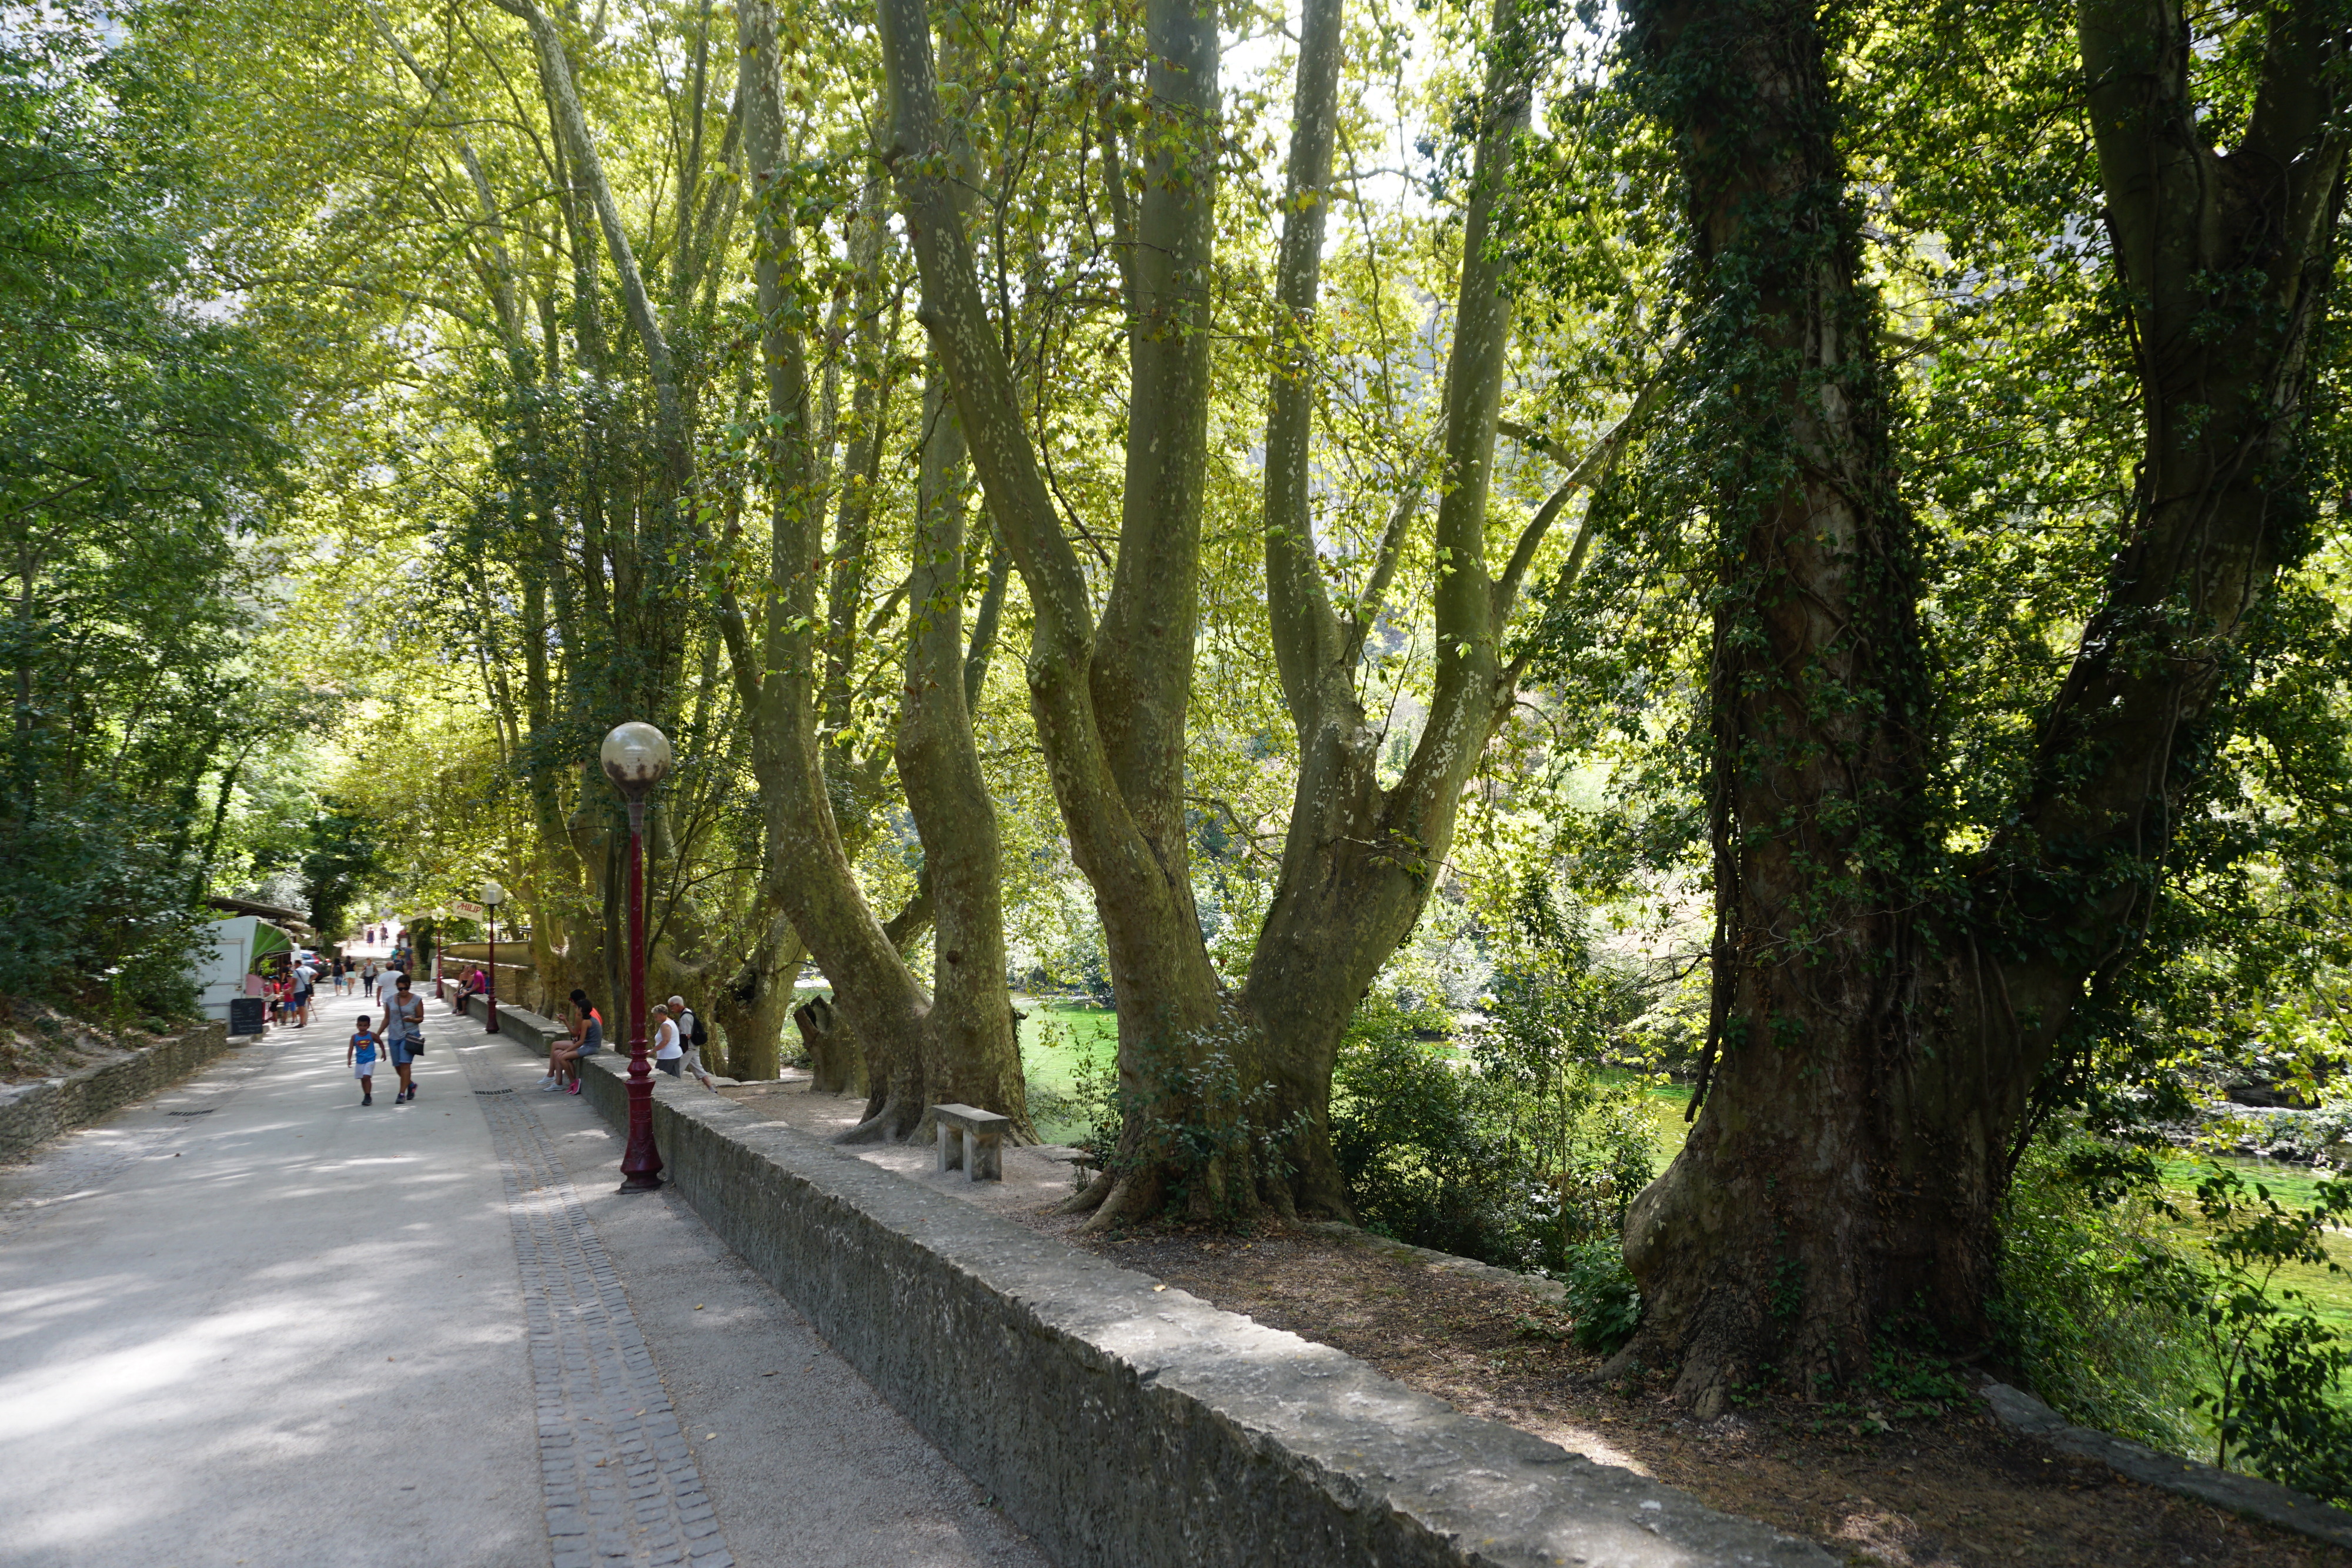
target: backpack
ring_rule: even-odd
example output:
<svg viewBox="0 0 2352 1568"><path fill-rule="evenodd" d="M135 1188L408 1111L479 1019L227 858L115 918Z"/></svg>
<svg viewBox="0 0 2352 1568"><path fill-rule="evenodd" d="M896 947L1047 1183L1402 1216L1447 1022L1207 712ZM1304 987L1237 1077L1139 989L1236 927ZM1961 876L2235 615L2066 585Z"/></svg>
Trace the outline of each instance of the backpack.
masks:
<svg viewBox="0 0 2352 1568"><path fill-rule="evenodd" d="M707 1029L700 1016L696 1014L689 1037L689 1043L698 1049L708 1043L709 1036Z"/></svg>

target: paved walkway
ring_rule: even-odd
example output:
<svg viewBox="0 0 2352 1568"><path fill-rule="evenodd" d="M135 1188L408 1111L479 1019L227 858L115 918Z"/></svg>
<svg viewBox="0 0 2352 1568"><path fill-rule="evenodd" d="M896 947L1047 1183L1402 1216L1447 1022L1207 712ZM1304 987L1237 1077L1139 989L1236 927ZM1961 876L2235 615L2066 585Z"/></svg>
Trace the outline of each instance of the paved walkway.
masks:
<svg viewBox="0 0 2352 1568"><path fill-rule="evenodd" d="M617 1195L619 1144L578 1097L538 1092L530 1060L431 1002L416 1103L394 1106L389 1072L363 1110L341 1054L359 998L329 998L320 1022L243 1047L186 1083L0 1173L0 1564L15 1565L584 1565L588 1564L1045 1565L1044 1557L671 1195Z"/></svg>

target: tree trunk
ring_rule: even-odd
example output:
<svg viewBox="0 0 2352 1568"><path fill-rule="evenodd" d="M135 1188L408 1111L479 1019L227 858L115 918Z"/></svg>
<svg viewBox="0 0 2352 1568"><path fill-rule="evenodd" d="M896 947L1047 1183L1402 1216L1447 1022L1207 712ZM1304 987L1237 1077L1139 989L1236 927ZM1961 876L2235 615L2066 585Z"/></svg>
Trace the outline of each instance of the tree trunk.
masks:
<svg viewBox="0 0 2352 1568"><path fill-rule="evenodd" d="M1962 894L1937 891L1932 829L1920 820L1927 671L1916 627L1911 525L1894 492L1877 338L1811 6L1710 1L1638 7L1639 44L1680 140L1716 340L1701 347L1745 423L1724 442L1748 455L1718 500L1719 610L1711 684L1717 925L1714 1023L1697 1124L1683 1153L1629 1213L1625 1254L1643 1289L1643 1324L1623 1359L1679 1367L1677 1393L1706 1415L1768 1364L1808 1390L1867 1375L1872 1333L1893 1314L1920 1312L1962 1345L1981 1340L1997 1211L2034 1086L2090 991L2133 958L2174 822L2226 723L2221 671L2285 549L2284 521L2309 504L2292 449L2308 329L2327 269L2343 154L2316 73L2345 43L2278 27L2247 143L2225 160L2204 147L2186 88L2187 32L2171 3L2085 4L2080 25L2116 255L2132 291L2147 424L2137 518L2070 677L2046 710L2036 779L2018 819L1971 868ZM2251 269L2266 280L2259 300L2225 300L2216 290Z"/></svg>
<svg viewBox="0 0 2352 1568"><path fill-rule="evenodd" d="M866 1098L871 1092L867 1055L826 998L818 995L794 1009L793 1016L812 1064L811 1092Z"/></svg>
<svg viewBox="0 0 2352 1568"><path fill-rule="evenodd" d="M1528 127L1529 58L1513 0L1501 0L1495 11L1445 392L1445 481L1436 538L1448 566L1435 604L1441 664L1430 716L1402 780L1385 791L1377 781L1381 727L1368 717L1356 689L1363 628L1379 614L1382 582L1372 580L1343 625L1326 591L1308 502L1311 335L1333 139L1341 30L1339 0L1311 0L1306 8L1276 293L1298 335L1270 386L1265 523L1269 622L1301 758L1279 876L1244 993L1257 1035L1254 1076L1274 1088L1264 1119L1300 1130L1285 1153L1291 1174L1268 1194L1279 1207L1344 1217L1349 1207L1328 1139L1329 1086L1339 1044L1360 998L1422 915L1452 841L1463 789L1511 702L1517 673L1502 667L1496 645L1523 561L1497 580L1488 571L1486 538L1494 440L1512 316L1502 261L1491 254L1517 137ZM1565 494L1532 524L1519 555L1528 556L1565 500Z"/></svg>
<svg viewBox="0 0 2352 1568"><path fill-rule="evenodd" d="M924 321L948 379L990 511L1028 588L1034 616L1029 676L1031 704L1074 859L1093 885L1112 964L1119 1016L1122 1089L1146 1109L1128 1118L1130 1133L1200 1113L1172 1084L1236 1034L1236 1017L1202 945L1189 878L1182 794L1182 743L1193 652L1201 495L1206 433L1208 267L1213 226L1217 43L1214 15L1182 0L1155 0L1148 8L1153 153L1139 226L1137 308L1154 327L1133 336L1124 538L1098 643L1089 585L1049 497L1024 427L1006 354L980 291L938 108L928 18L921 0L878 0L891 112L887 151L923 281ZM1094 1189L1097 1227L1161 1207L1171 1171L1154 1161L1127 1161L1118 1181ZM1217 1207L1248 1186L1222 1155L1191 1174L1193 1202Z"/></svg>
<svg viewBox="0 0 2352 1568"><path fill-rule="evenodd" d="M1127 480L1117 574L1097 630L1083 574L1047 498L977 283L952 185L946 180L921 0L878 0L893 123L890 152L926 291L925 321L950 374L990 507L1037 608L1029 668L1032 704L1074 859L1094 887L1118 998L1121 1091L1131 1106L1119 1160L1072 1206L1096 1208L1093 1228L1156 1214L1181 1186L1195 1217L1255 1206L1347 1213L1326 1123L1332 1061L1358 998L1420 914L1450 841L1462 789L1511 696L1496 643L1525 562L1496 579L1486 568L1486 499L1510 315L1502 264L1489 246L1517 134L1527 125L1529 51L1511 0L1499 3L1447 386L1447 484L1437 538L1449 563L1436 607L1444 657L1430 723L1397 789L1377 788L1377 742L1352 689L1360 635L1341 627L1325 594L1307 505L1311 405L1303 364L1315 299L1336 107L1340 6L1323 0L1307 5L1278 290L1300 333L1275 382L1268 428L1267 562L1276 648L1302 750L1302 769L1281 881L1243 997L1227 995L1209 962L1192 904L1182 794L1183 728L1192 671L1206 407L1204 352L1213 193L1203 147L1216 122L1214 20L1179 0L1147 7L1149 156L1131 244L1122 216L1120 249L1133 317ZM1247 1120L1203 1073L1221 1054L1232 1064L1234 1094L1273 1086ZM1189 1161L1168 1153L1178 1122L1223 1152ZM1298 1134L1269 1162L1257 1136L1277 1127ZM1359 627L1378 613L1378 587L1354 610ZM1530 552L1554 507L1522 542Z"/></svg>
<svg viewBox="0 0 2352 1568"><path fill-rule="evenodd" d="M740 969L712 994L710 1012L725 1040L725 1073L745 1082L775 1080L782 1074L781 1035L793 1012L795 982L806 948L787 919L779 914L771 919Z"/></svg>
<svg viewBox="0 0 2352 1568"><path fill-rule="evenodd" d="M922 449L903 696L897 741L898 769L924 852L923 885L915 904L928 903L934 933L932 992L920 1058L894 1067L890 1092L897 1103L892 1125L910 1134L925 1130L931 1104L963 1103L1010 1115L1021 1138L1034 1142L1006 977L1000 843L993 800L983 774L967 705L962 613L965 556L964 445L936 369L924 391Z"/></svg>
<svg viewBox="0 0 2352 1568"><path fill-rule="evenodd" d="M919 519L906 697L898 744L901 779L926 851L926 875L939 931L934 993L927 996L858 889L832 807L815 721L821 653L814 609L823 535L811 480L804 344L782 319L794 239L775 204L761 203L756 265L772 437L769 482L774 542L764 656L754 668L731 600L721 610L753 735L773 886L835 988L834 1002L862 1046L878 1103L844 1140L908 1137L928 1125L929 1105L947 1093L1013 1117L1017 1137L1031 1138L1009 1027L993 809L981 775L963 695L961 518L953 486L952 423L932 420ZM781 162L781 89L772 5L754 0L738 7L747 148L755 183L770 179ZM803 1026L816 1051L826 1020L812 1008ZM882 330L883 322L859 321L862 332Z"/></svg>

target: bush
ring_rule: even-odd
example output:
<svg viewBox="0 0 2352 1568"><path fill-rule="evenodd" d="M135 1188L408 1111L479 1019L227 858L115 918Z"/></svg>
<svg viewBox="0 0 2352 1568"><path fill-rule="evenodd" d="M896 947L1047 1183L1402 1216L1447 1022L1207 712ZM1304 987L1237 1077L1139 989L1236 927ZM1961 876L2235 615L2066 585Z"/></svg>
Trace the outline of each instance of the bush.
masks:
<svg viewBox="0 0 2352 1568"><path fill-rule="evenodd" d="M2003 1353L2038 1396L2071 1420L2175 1453L2188 1453L2202 1440L2195 1404L2201 1379L2201 1361L2188 1312L2172 1281L2188 1260L2162 1239L2146 1182L2118 1186L2109 1151L2084 1137L2036 1145L2021 1164L2006 1201L1997 1291L1989 1305Z"/></svg>
<svg viewBox="0 0 2352 1568"><path fill-rule="evenodd" d="M2279 1270L2289 1263L2336 1269L2323 1247L2326 1229L2352 1217L2352 1181L2323 1182L2311 1207L2295 1210L2232 1169L2212 1166L2195 1194L2206 1240L2201 1249L2170 1244L2158 1231L2159 1216L2179 1218L2158 1194L2152 1161L2078 1135L2032 1150L2014 1180L2005 1213L2000 1288L1991 1307L2008 1354L2042 1398L2071 1419L2178 1454L2208 1453L2216 1464L2247 1469L2328 1500L2352 1502L2352 1348L2293 1290L2278 1286Z"/></svg>
<svg viewBox="0 0 2352 1568"><path fill-rule="evenodd" d="M1357 1214L1367 1228L1405 1241L1491 1261L1513 1262L1507 1213L1517 1174L1474 1108L1469 1074L1449 1047L1425 1044L1413 1032L1425 1020L1386 997L1374 997L1360 1006L1336 1063L1330 1130L1333 1151Z"/></svg>
<svg viewBox="0 0 2352 1568"><path fill-rule="evenodd" d="M2277 1285L2279 1271L2290 1263L2342 1271L2326 1251L2326 1233L2352 1220L2352 1180L2321 1182L2309 1207L2294 1209L2232 1169L2216 1166L2200 1181L2195 1198L2209 1236L2209 1264L2177 1273L2200 1346L2214 1376L2197 1402L2214 1422L2216 1463L2226 1466L2234 1458L2265 1477L2334 1502L2352 1502L2352 1346L2312 1311L2300 1291Z"/></svg>
<svg viewBox="0 0 2352 1568"><path fill-rule="evenodd" d="M0 788L0 997L28 996L121 1022L144 1015L189 1018L198 1010L192 959L203 916L195 910L184 855L173 854L168 827L142 806L96 793L65 802L43 799L21 778Z"/></svg>
<svg viewBox="0 0 2352 1568"><path fill-rule="evenodd" d="M1625 1207L1653 1174L1653 1125L1637 1084L1604 1082L1593 1060L1598 1040L1575 1011L1576 988L1549 979L1507 973L1499 978L1496 1014L1466 1057L1414 1038L1427 1019L1376 993L1357 1012L1335 1071L1331 1126L1334 1152L1357 1211L1368 1227L1407 1241L1510 1267L1566 1273L1573 1249L1595 1241L1616 1246Z"/></svg>
<svg viewBox="0 0 2352 1568"><path fill-rule="evenodd" d="M1580 1242L1567 1248L1564 1270L1568 1308L1574 1320L1573 1338L1580 1347L1604 1354L1612 1354L1632 1338L1639 1322L1641 1308L1638 1288L1624 1261L1621 1238L1612 1236Z"/></svg>

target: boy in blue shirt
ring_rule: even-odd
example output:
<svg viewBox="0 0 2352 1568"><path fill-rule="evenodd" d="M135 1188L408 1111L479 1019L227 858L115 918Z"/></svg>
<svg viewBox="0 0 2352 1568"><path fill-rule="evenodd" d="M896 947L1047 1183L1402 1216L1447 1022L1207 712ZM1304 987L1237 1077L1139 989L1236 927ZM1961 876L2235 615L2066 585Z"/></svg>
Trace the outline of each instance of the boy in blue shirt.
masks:
<svg viewBox="0 0 2352 1568"><path fill-rule="evenodd" d="M351 1066L362 1089L362 1105L372 1105L372 1079L377 1054L379 1038L370 1028L370 1016L362 1013L357 1019L357 1030L350 1038L347 1049L347 1065Z"/></svg>

